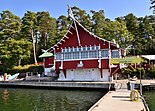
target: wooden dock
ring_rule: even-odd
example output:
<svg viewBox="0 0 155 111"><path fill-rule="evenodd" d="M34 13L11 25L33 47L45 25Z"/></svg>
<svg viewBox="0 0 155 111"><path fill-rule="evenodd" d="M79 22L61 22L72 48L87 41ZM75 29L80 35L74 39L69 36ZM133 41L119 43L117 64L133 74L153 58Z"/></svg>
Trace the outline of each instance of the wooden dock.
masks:
<svg viewBox="0 0 155 111"><path fill-rule="evenodd" d="M143 90L148 90L155 89L155 80L142 80L142 84ZM140 81L138 80L137 79L135 86L138 90L140 86Z"/></svg>
<svg viewBox="0 0 155 111"><path fill-rule="evenodd" d="M128 90L124 91L111 91L109 92L98 101L95 105L91 107L88 111L146 111L145 107L141 99L137 102L132 102L130 99L129 94L130 96L130 91L126 91Z"/></svg>
<svg viewBox="0 0 155 111"><path fill-rule="evenodd" d="M122 81L118 81L122 84L121 88L115 91L110 91L105 95L96 103L87 111L148 111L144 103L143 104L143 100L141 98L138 102L134 102L130 100L130 92L132 91L127 90L127 84L128 80L124 80Z"/></svg>

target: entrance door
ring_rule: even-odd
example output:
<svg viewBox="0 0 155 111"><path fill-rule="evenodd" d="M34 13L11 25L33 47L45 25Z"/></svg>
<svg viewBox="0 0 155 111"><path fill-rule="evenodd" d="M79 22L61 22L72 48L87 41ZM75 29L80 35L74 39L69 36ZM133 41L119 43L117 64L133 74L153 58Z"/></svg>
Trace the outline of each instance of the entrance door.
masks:
<svg viewBox="0 0 155 111"><path fill-rule="evenodd" d="M75 79L74 76L74 70L67 70L67 79L70 80L74 80Z"/></svg>
<svg viewBox="0 0 155 111"><path fill-rule="evenodd" d="M92 69L86 69L85 73L86 71L85 76L85 80L88 81L92 81Z"/></svg>
<svg viewBox="0 0 155 111"><path fill-rule="evenodd" d="M76 70L75 71L75 80L81 81L85 80L85 73L84 69L78 69Z"/></svg>

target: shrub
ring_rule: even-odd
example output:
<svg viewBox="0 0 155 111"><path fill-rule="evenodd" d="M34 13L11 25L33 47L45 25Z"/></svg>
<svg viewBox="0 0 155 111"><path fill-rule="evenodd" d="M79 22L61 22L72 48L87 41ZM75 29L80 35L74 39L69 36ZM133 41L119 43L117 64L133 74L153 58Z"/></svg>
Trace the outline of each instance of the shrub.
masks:
<svg viewBox="0 0 155 111"><path fill-rule="evenodd" d="M149 75L151 78L155 78L155 67L151 67L151 69L149 71Z"/></svg>
<svg viewBox="0 0 155 111"><path fill-rule="evenodd" d="M39 73L43 72L43 66L35 65L33 65L29 67L29 72L33 72L34 73L39 72Z"/></svg>
<svg viewBox="0 0 155 111"><path fill-rule="evenodd" d="M34 73L39 72L39 73L43 72L43 66L31 64L31 65L18 66L14 66L11 70L10 73L20 73L33 72Z"/></svg>
<svg viewBox="0 0 155 111"><path fill-rule="evenodd" d="M137 76L139 79L140 77L140 72L143 79L144 78L145 72L144 68L136 68L136 69L132 67L129 67L121 69L121 73L123 74L127 77L129 73L130 77Z"/></svg>

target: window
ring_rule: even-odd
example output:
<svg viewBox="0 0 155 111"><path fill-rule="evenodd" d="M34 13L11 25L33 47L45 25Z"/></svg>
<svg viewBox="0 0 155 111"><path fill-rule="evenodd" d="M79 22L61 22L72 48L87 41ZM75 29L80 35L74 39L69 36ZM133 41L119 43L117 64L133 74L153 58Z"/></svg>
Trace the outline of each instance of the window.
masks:
<svg viewBox="0 0 155 111"><path fill-rule="evenodd" d="M89 51L89 58L97 58L98 56L98 51Z"/></svg>
<svg viewBox="0 0 155 111"><path fill-rule="evenodd" d="M101 57L102 57L105 58L103 57L108 57L109 53L108 55L108 50L101 50Z"/></svg>
<svg viewBox="0 0 155 111"><path fill-rule="evenodd" d="M82 47L81 47L77 49L79 50L77 51L82 51Z"/></svg>
<svg viewBox="0 0 155 111"><path fill-rule="evenodd" d="M70 48L70 52L73 52L73 48Z"/></svg>
<svg viewBox="0 0 155 111"><path fill-rule="evenodd" d="M79 52L73 52L73 59L79 59Z"/></svg>
<svg viewBox="0 0 155 111"><path fill-rule="evenodd" d="M62 49L62 52L65 52L65 49Z"/></svg>
<svg viewBox="0 0 155 111"><path fill-rule="evenodd" d="M74 48L75 53L77 50L78 52L78 48Z"/></svg>
<svg viewBox="0 0 155 111"><path fill-rule="evenodd" d="M119 58L119 51L117 50L113 50L111 56L113 58Z"/></svg>
<svg viewBox="0 0 155 111"><path fill-rule="evenodd" d="M86 47L83 47L83 51L86 51Z"/></svg>
<svg viewBox="0 0 155 111"><path fill-rule="evenodd" d="M95 50L95 46L92 46L92 50Z"/></svg>
<svg viewBox="0 0 155 111"><path fill-rule="evenodd" d="M68 49L67 47L66 52L69 52L69 48Z"/></svg>
<svg viewBox="0 0 155 111"><path fill-rule="evenodd" d="M87 47L88 52L90 49L91 51L90 47Z"/></svg>
<svg viewBox="0 0 155 111"><path fill-rule="evenodd" d="M96 50L99 50L99 46L96 46Z"/></svg>
<svg viewBox="0 0 155 111"><path fill-rule="evenodd" d="M64 59L72 59L72 53L64 53Z"/></svg>
<svg viewBox="0 0 155 111"><path fill-rule="evenodd" d="M81 58L88 58L88 52L87 51L83 51L82 53L81 51Z"/></svg>
<svg viewBox="0 0 155 111"><path fill-rule="evenodd" d="M61 60L61 53L56 53L56 60Z"/></svg>
<svg viewBox="0 0 155 111"><path fill-rule="evenodd" d="M89 57L90 58L98 58L99 54L98 50L100 49L100 46L88 46L90 47L84 46L86 47L80 47L72 48L74 47L70 48L70 47L62 49L63 56L61 58L61 54L57 54L56 56L57 60L61 60L62 59L66 60L73 59L84 59ZM105 54L104 55L105 57Z"/></svg>

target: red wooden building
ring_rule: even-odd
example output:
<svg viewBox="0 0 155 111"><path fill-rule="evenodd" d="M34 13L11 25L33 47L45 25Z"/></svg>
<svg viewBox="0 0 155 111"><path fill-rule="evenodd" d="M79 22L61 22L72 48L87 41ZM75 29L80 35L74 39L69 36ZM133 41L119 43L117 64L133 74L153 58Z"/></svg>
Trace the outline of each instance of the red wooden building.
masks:
<svg viewBox="0 0 155 111"><path fill-rule="evenodd" d="M118 68L113 68L109 66L111 66L109 63L110 58L120 58L121 56L121 52L119 48L118 44L114 43L115 42L108 41L97 36L90 32L86 29L72 16L73 22L70 26L70 28L68 31L60 41L48 50L48 52L54 51L54 61L51 61L53 59L49 58L46 58L44 62L49 64L45 64L45 69L47 68L51 68L50 63L51 65L50 61L52 62L53 62L53 67L55 70L57 77L58 75L58 80L65 81L109 81Z"/></svg>

